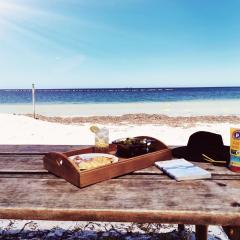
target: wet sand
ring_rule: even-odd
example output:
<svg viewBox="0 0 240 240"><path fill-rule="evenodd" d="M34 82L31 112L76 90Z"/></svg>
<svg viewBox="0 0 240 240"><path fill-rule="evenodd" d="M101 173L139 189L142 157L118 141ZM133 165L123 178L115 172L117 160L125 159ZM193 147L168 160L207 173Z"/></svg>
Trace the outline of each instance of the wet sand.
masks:
<svg viewBox="0 0 240 240"><path fill-rule="evenodd" d="M120 116L126 114L139 114L143 113L148 114L155 114L171 116L209 116L207 115L222 116L236 115L240 116L239 108L240 104L240 99L234 100L203 100L168 102L145 102L123 103L53 103L55 104L40 103L36 102L36 113L46 116L59 116L63 117L70 116L82 116L80 117L89 116ZM0 112L3 113L28 114L33 112L33 108L30 102L29 104L0 104Z"/></svg>

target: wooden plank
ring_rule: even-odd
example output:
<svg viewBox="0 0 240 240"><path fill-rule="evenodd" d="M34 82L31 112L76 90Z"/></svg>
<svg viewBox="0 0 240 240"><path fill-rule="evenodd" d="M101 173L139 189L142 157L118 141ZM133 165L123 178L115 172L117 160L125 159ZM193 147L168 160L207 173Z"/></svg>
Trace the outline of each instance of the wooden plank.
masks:
<svg viewBox="0 0 240 240"><path fill-rule="evenodd" d="M126 179L150 179L154 180L154 179L158 180L162 180L177 181L173 179L164 174L158 175L141 175L133 173L119 177L117 178ZM233 175L212 175L212 180L219 180L219 185L223 184L223 185L225 184L221 183L221 180L240 180L240 176L238 174L237 176ZM193 180L189 180L189 181L193 181ZM196 180L194 180L194 181L198 181Z"/></svg>
<svg viewBox="0 0 240 240"><path fill-rule="evenodd" d="M220 186L214 181L209 181L205 180L192 182L183 182L136 179L114 179L85 188L81 189L77 188L61 179L51 179L7 178L0 178L0 218L31 219L68 220L122 221L145 222L158 222L205 225L205 224L228 225L235 225L240 222L240 193L239 189L240 185L240 181L221 181L229 187Z"/></svg>
<svg viewBox="0 0 240 240"><path fill-rule="evenodd" d="M43 168L43 156L45 155L0 155L0 173L9 172L46 172L48 171Z"/></svg>
<svg viewBox="0 0 240 240"><path fill-rule="evenodd" d="M0 154L24 154L44 154L48 152L55 151L63 152L66 151L88 147L88 145L64 145L0 145Z"/></svg>
<svg viewBox="0 0 240 240"><path fill-rule="evenodd" d="M40 154L34 154L36 155L28 154L24 154L18 155L14 154L8 155L0 155L0 172L15 172L22 171L20 172L27 171L31 172L35 171L42 172L46 172L46 171L43 167L43 159L44 155ZM147 168L143 170L145 171L138 171L135 173L144 174L149 174L147 173L153 174L160 175L164 174L160 170L153 166L154 167Z"/></svg>
<svg viewBox="0 0 240 240"><path fill-rule="evenodd" d="M0 171L5 171L3 170L10 171L10 170L17 171L22 170L42 171L42 165L41 160L43 156L46 152L53 151L66 151L72 149L79 148L79 149L87 147L87 146L50 145L0 145ZM219 166L215 166L209 163L199 163L195 162L195 164L209 171L213 174L218 175L223 175L240 176L240 173L235 173L224 167ZM163 173L159 169L153 166L153 167L148 168L134 172L137 174L156 174L160 175Z"/></svg>
<svg viewBox="0 0 240 240"><path fill-rule="evenodd" d="M48 152L55 151L63 152L82 148L89 147L89 145L46 145L42 144L34 145L19 144L17 145L1 144L0 147L0 154L14 154L12 153L19 154L25 154L29 153L34 154L44 154ZM170 148L172 148L171 145Z"/></svg>
<svg viewBox="0 0 240 240"><path fill-rule="evenodd" d="M22 171L10 172L12 171L8 172L0 172L0 178L23 178L36 179L34 178L43 179L51 179L60 178L50 173L41 171L26 171L20 172ZM174 182L176 181L163 174L161 175L136 175L133 173L127 175L121 176L114 179L125 179L125 180L129 179L133 180L133 179L137 180L138 179L156 181L154 180L163 181L167 181ZM217 175L212 178L219 186L227 186L226 183L221 181L222 180L229 180L227 181L236 180L240 180L240 176L219 176Z"/></svg>
<svg viewBox="0 0 240 240"><path fill-rule="evenodd" d="M50 173L46 172L42 173L44 172L19 172L11 173L13 172L9 173L8 172L4 173L0 173L0 178L20 178L37 179L58 179L60 178Z"/></svg>
<svg viewBox="0 0 240 240"><path fill-rule="evenodd" d="M225 168L214 166L208 163L194 163L214 173L213 174L213 180L177 182L170 179L154 166L143 170L82 189L76 188L62 179L57 178L53 175L46 172L42 167L42 153L53 151L66 151L79 146L40 146L36 145L22 146L6 146L0 145L0 170L0 217L4 218L29 219L64 220L115 221L151 222L191 224L195 224L202 225L206 224L229 225L240 225L240 194L238 190L240 186L239 178L240 174L232 172ZM11 151L15 152L18 155L12 155Z"/></svg>
<svg viewBox="0 0 240 240"><path fill-rule="evenodd" d="M7 145L0 145L0 155L3 154L45 154L49 152L55 151L60 152L64 152L72 150L86 148L90 146L88 145L45 145L41 144L37 145L23 145L25 144L19 145L9 145L5 144Z"/></svg>
<svg viewBox="0 0 240 240"><path fill-rule="evenodd" d="M31 177L33 173L48 173L43 167L43 155L33 155L27 154L29 155L0 155L0 177L2 177L1 174L12 173L16 174L17 173L21 174L22 173L30 173L29 177ZM120 178L126 178L135 179L139 178L152 179L171 179L161 172L157 167L154 166L138 171L137 171L132 174L124 176ZM236 173L232 172L226 168L223 167L211 166L213 177L213 179L217 180L236 180L240 179L240 173ZM204 168L209 168L209 164L200 164L199 165ZM19 175L14 176L21 177L26 177L26 175L23 176ZM4 177L7 175L3 176Z"/></svg>
<svg viewBox="0 0 240 240"><path fill-rule="evenodd" d="M191 162L194 164L200 167L209 171L213 174L224 175L232 175L236 176L240 175L240 173L234 172L233 172L227 168L223 166L214 166L214 165L210 163L198 162ZM137 171L134 173L145 174L159 174L161 172L157 167L153 166L151 167Z"/></svg>

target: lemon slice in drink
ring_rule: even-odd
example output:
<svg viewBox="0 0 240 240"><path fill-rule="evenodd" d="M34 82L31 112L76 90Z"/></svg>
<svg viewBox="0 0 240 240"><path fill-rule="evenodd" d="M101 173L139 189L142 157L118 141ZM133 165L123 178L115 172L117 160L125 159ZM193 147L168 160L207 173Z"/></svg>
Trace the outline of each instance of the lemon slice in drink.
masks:
<svg viewBox="0 0 240 240"><path fill-rule="evenodd" d="M94 133L96 133L100 131L100 129L96 126L94 125L90 127L90 130Z"/></svg>

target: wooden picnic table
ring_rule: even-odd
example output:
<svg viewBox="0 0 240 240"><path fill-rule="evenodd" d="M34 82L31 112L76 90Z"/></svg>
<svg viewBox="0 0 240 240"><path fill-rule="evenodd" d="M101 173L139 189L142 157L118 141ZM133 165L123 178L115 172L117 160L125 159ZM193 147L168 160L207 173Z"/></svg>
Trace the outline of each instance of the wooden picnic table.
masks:
<svg viewBox="0 0 240 240"><path fill-rule="evenodd" d="M0 145L0 218L5 219L57 220L76 221L99 221L153 223L178 223L180 229L186 224L195 224L197 239L202 240L207 239L207 225L235 226L235 228L226 228L232 235L232 239L237 239L233 230L240 226L240 174L232 172L226 168L217 166L207 163L196 163L200 166L212 172L213 176L211 180L201 180L177 182L171 179L154 166L123 176L80 189L46 171L43 167L42 159L45 153L52 151L67 151L71 149L84 148L84 146L24 145Z"/></svg>

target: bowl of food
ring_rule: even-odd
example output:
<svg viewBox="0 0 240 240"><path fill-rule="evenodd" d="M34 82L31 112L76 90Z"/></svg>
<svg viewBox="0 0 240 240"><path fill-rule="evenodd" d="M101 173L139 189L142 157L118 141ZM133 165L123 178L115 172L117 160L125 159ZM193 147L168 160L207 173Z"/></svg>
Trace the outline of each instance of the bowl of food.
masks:
<svg viewBox="0 0 240 240"><path fill-rule="evenodd" d="M115 156L110 154L96 153L89 153L87 154L82 154L76 155L69 157L69 160L75 162L75 163L81 171L85 170L89 170L93 169L107 165L118 162L118 158Z"/></svg>
<svg viewBox="0 0 240 240"><path fill-rule="evenodd" d="M127 158L137 156L148 153L154 151L154 142L156 142L156 140L152 138L144 137L135 137L131 138L121 138L111 142L117 146L117 150L116 155L120 157L124 157Z"/></svg>

